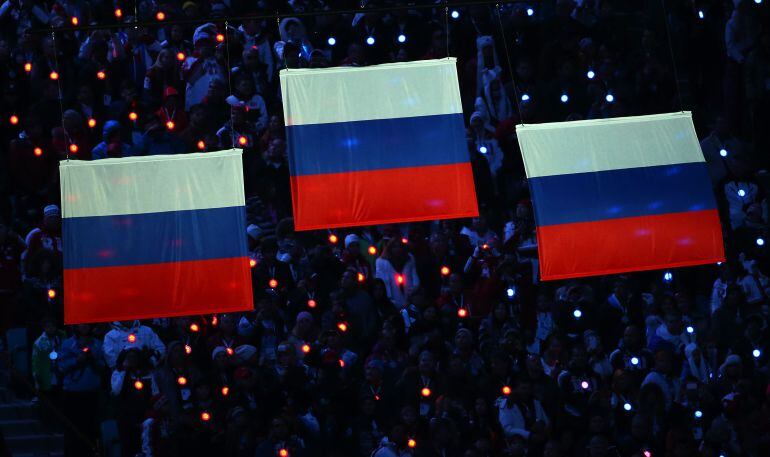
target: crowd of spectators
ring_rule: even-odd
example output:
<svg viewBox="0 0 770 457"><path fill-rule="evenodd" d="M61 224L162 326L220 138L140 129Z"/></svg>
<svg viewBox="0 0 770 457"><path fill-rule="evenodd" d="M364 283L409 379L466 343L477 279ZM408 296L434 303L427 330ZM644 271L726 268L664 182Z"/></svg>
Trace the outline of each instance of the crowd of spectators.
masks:
<svg viewBox="0 0 770 457"><path fill-rule="evenodd" d="M2 328L27 328L35 395L49 399L67 417L66 456L91 456L94 442L108 449L99 424L114 421L121 456L442 456L770 456L770 286L767 248L770 141L770 11L761 0L670 0L663 2L636 0L548 0L444 9L440 0L435 7L374 13L366 9L402 3L397 1L262 0L156 1L6 0L0 6L0 306ZM243 148L255 311L246 313L71 326L62 325L62 250L57 161L220 150ZM444 57L457 57L468 142L481 213L478 218L318 232L294 232L278 74L282 68L352 66ZM692 109L723 220L727 260L724 264L545 283L539 282L534 217L515 135L515 124L669 112ZM97 31L49 31L74 24L126 24ZM280 20L226 20L224 18L280 11ZM302 12L360 8L360 13L304 16ZM187 19L192 25L163 25L174 19Z"/></svg>

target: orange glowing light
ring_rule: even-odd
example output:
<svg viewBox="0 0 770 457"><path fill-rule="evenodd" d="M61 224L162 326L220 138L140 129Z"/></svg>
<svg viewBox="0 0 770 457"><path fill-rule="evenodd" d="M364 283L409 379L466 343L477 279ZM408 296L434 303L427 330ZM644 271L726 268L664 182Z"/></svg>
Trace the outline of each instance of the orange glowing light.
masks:
<svg viewBox="0 0 770 457"><path fill-rule="evenodd" d="M165 20L166 16L164 12L162 11L158 11L156 14L156 18L158 21L162 21Z"/></svg>
<svg viewBox="0 0 770 457"><path fill-rule="evenodd" d="M135 121L138 119L138 115L137 113L132 111L128 115L129 120L134 121Z"/></svg>
<svg viewBox="0 0 770 457"><path fill-rule="evenodd" d="M229 394L229 387L227 386L223 386L221 389L221 394L224 396L228 396Z"/></svg>
<svg viewBox="0 0 770 457"><path fill-rule="evenodd" d="M511 394L512 390L510 386L504 385L501 390L503 395L507 396Z"/></svg>
<svg viewBox="0 0 770 457"><path fill-rule="evenodd" d="M442 266L440 270L441 275L444 276L448 276L451 272L450 268L447 266Z"/></svg>
<svg viewBox="0 0 770 457"><path fill-rule="evenodd" d="M304 353L309 353L311 349L311 347L307 344L303 344L301 348L301 351Z"/></svg>
<svg viewBox="0 0 770 457"><path fill-rule="evenodd" d="M132 333L127 336L127 339L129 343L135 343L137 338L136 339L136 335Z"/></svg>
<svg viewBox="0 0 770 457"><path fill-rule="evenodd" d="M311 308L315 308L317 305L316 301L313 299L309 299L307 302L308 307Z"/></svg>
<svg viewBox="0 0 770 457"><path fill-rule="evenodd" d="M288 449L282 448L278 451L278 456L281 457L288 457L289 455Z"/></svg>
<svg viewBox="0 0 770 457"><path fill-rule="evenodd" d="M365 277L362 273L359 272L357 275L357 278L358 282L364 282L366 278Z"/></svg>
<svg viewBox="0 0 770 457"><path fill-rule="evenodd" d="M182 52L178 52L176 55L177 60L180 61L184 61L186 57L184 53Z"/></svg>
<svg viewBox="0 0 770 457"><path fill-rule="evenodd" d="M137 380L134 382L134 386L136 390L142 390L144 386L142 381L141 380Z"/></svg>
<svg viewBox="0 0 770 457"><path fill-rule="evenodd" d="M199 325L196 323L191 323L189 327L190 331L194 332L198 332L200 329Z"/></svg>
<svg viewBox="0 0 770 457"><path fill-rule="evenodd" d="M257 261L254 259L250 259L249 262L250 267L253 268L257 265Z"/></svg>
<svg viewBox="0 0 770 457"><path fill-rule="evenodd" d="M485 243L486 244L484 244L481 246L483 250L485 250L489 249L489 245Z"/></svg>
<svg viewBox="0 0 770 457"><path fill-rule="evenodd" d="M348 326L345 322L341 322L337 324L338 329L342 332L346 332L348 330Z"/></svg>
<svg viewBox="0 0 770 457"><path fill-rule="evenodd" d="M18 116L14 115L11 115L9 119L10 124L15 125L19 124L19 120Z"/></svg>
<svg viewBox="0 0 770 457"><path fill-rule="evenodd" d="M273 289L277 288L278 284L278 282L276 279L272 278L273 279L270 279L268 283L269 287Z"/></svg>
<svg viewBox="0 0 770 457"><path fill-rule="evenodd" d="M431 391L428 387L423 387L420 392L423 397L428 397L430 396L432 392Z"/></svg>
<svg viewBox="0 0 770 457"><path fill-rule="evenodd" d="M417 443L416 442L414 439L411 438L407 440L407 446L410 448L415 448Z"/></svg>
<svg viewBox="0 0 770 457"><path fill-rule="evenodd" d="M90 350L90 348L86 346L87 347L83 347L81 351L84 353L88 353Z"/></svg>
<svg viewBox="0 0 770 457"><path fill-rule="evenodd" d="M32 65L30 62L26 62L23 67L25 72L30 73L32 69Z"/></svg>
<svg viewBox="0 0 770 457"><path fill-rule="evenodd" d="M35 147L33 151L34 155L40 157L38 156L42 156L43 152L41 148L39 147Z"/></svg>
<svg viewBox="0 0 770 457"><path fill-rule="evenodd" d="M183 376L179 376L177 379L177 383L181 386L183 386L187 384L187 379Z"/></svg>
<svg viewBox="0 0 770 457"><path fill-rule="evenodd" d="M234 355L234 349L230 347L227 347L226 350L227 355L230 356Z"/></svg>
<svg viewBox="0 0 770 457"><path fill-rule="evenodd" d="M377 254L377 250L375 246L370 246L368 249L368 253L373 256Z"/></svg>
<svg viewBox="0 0 770 457"><path fill-rule="evenodd" d="M339 239L338 238L335 234L330 234L328 238L329 242L333 244L335 244L337 243Z"/></svg>
<svg viewBox="0 0 770 457"><path fill-rule="evenodd" d="M205 142L203 140L199 140L197 143L197 148L200 150L205 150L206 146ZM256 261L253 260L249 261L255 263L252 266L256 265Z"/></svg>
<svg viewBox="0 0 770 457"><path fill-rule="evenodd" d="M211 414L205 411L201 413L200 417L202 421L206 422L210 420L211 418Z"/></svg>
<svg viewBox="0 0 770 457"><path fill-rule="evenodd" d="M89 118L87 122L87 124L89 128L93 128L96 126L97 122L95 119L91 118Z"/></svg>
<svg viewBox="0 0 770 457"><path fill-rule="evenodd" d="M238 144L242 146L246 146L248 142L247 138L244 136L240 136L238 139Z"/></svg>
<svg viewBox="0 0 770 457"><path fill-rule="evenodd" d="M106 74L105 71L101 70L100 70L98 71L97 71L96 75L99 80L103 80L106 78Z"/></svg>
<svg viewBox="0 0 770 457"><path fill-rule="evenodd" d="M122 16L123 14L121 9L120 8L116 8L114 11L114 13L115 17L119 19L123 17Z"/></svg>
<svg viewBox="0 0 770 457"><path fill-rule="evenodd" d="M174 129L175 127L175 123L172 121L170 120L166 122L166 128L170 131Z"/></svg>
<svg viewBox="0 0 770 457"><path fill-rule="evenodd" d="M398 285L403 285L405 281L404 276L400 274L397 274L395 278Z"/></svg>
<svg viewBox="0 0 770 457"><path fill-rule="evenodd" d="M69 150L72 153L77 153L79 148L78 148L77 144L73 144L75 143L71 144L70 143Z"/></svg>
<svg viewBox="0 0 770 457"><path fill-rule="evenodd" d="M406 237L402 237L401 240L401 241L403 244L407 244L408 243L408 239Z"/></svg>
<svg viewBox="0 0 770 457"><path fill-rule="evenodd" d="M220 33L221 34L217 34L216 37L215 36L217 42L221 43L225 41L225 37L224 35Z"/></svg>
<svg viewBox="0 0 770 457"><path fill-rule="evenodd" d="M186 344L184 348L187 355L191 354L192 350L191 346Z"/></svg>
<svg viewBox="0 0 770 457"><path fill-rule="evenodd" d="M468 313L466 309L464 308L459 308L457 312L458 317L463 318L467 317Z"/></svg>
<svg viewBox="0 0 770 457"><path fill-rule="evenodd" d="M217 316L212 316L211 324L214 326L218 325L218 320Z"/></svg>
<svg viewBox="0 0 770 457"><path fill-rule="evenodd" d="M71 22L73 26L77 26L79 24L79 20L78 17L74 16L71 18Z"/></svg>
<svg viewBox="0 0 770 457"><path fill-rule="evenodd" d="M340 359L339 360L339 365L342 369L343 368L345 367L345 363L344 360Z"/></svg>
<svg viewBox="0 0 770 457"><path fill-rule="evenodd" d="M55 289L49 289L47 292L48 297L51 299L55 298L57 294Z"/></svg>
<svg viewBox="0 0 770 457"><path fill-rule="evenodd" d="M49 78L52 80L57 80L59 79L59 75L56 71L52 71L51 73L50 71Z"/></svg>

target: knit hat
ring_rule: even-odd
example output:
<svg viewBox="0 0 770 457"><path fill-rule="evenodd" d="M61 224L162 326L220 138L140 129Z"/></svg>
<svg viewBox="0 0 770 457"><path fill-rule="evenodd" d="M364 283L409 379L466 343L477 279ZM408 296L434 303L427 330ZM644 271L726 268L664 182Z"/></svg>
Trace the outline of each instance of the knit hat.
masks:
<svg viewBox="0 0 770 457"><path fill-rule="evenodd" d="M344 242L345 248L348 248L350 244L354 243L355 242L360 242L360 237L355 234L352 233L348 235L345 238Z"/></svg>
<svg viewBox="0 0 770 457"><path fill-rule="evenodd" d="M43 213L44 213L44 217L57 217L61 215L60 209L57 205L51 204L53 205L49 205L45 206Z"/></svg>

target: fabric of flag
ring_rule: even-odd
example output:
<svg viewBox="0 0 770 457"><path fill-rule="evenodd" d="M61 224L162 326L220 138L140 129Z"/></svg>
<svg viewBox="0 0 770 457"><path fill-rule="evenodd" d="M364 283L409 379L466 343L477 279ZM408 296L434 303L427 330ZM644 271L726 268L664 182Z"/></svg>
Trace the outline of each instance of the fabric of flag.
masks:
<svg viewBox="0 0 770 457"><path fill-rule="evenodd" d="M517 126L518 139L524 160L535 211L541 277L545 280L558 279L714 263L725 260L720 221L706 164L697 139L690 112L646 116Z"/></svg>
<svg viewBox="0 0 770 457"><path fill-rule="evenodd" d="M240 150L194 154L115 158L93 161L61 161L60 166L62 201L64 260L64 307L66 323L114 321L253 310L249 258L247 254L244 189Z"/></svg>
<svg viewBox="0 0 770 457"><path fill-rule="evenodd" d="M326 69L283 69L280 74L287 138L295 229L305 230L477 216L478 211L463 119L456 69L456 59L443 59L362 67L346 67Z"/></svg>

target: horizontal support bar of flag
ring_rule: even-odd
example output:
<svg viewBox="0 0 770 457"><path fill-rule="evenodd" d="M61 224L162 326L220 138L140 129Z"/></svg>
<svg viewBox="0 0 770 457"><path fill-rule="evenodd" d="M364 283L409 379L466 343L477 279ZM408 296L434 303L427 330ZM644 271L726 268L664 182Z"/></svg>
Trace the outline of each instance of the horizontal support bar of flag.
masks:
<svg viewBox="0 0 770 457"><path fill-rule="evenodd" d="M387 119L327 124L317 124L286 127L290 153L291 175L296 176L380 170L399 168L465 163L469 162L469 156L462 114L442 115Z"/></svg>
<svg viewBox="0 0 770 457"><path fill-rule="evenodd" d="M535 204L535 209L538 226L545 226L612 219L712 209L716 208L707 168L705 162L672 165L541 177L528 179Z"/></svg>
<svg viewBox="0 0 770 457"><path fill-rule="evenodd" d="M704 161L689 112L642 116L540 124L517 125L516 129L528 177L537 177L657 166Z"/></svg>
<svg viewBox="0 0 770 457"><path fill-rule="evenodd" d="M543 280L551 280L688 266L713 263L724 261L724 252L720 221L717 210L690 212L607 220L602 221L538 227L537 233L541 275Z"/></svg>
<svg viewBox="0 0 770 457"><path fill-rule="evenodd" d="M68 246L64 260L64 267L70 269L166 263L246 256L247 252L245 228L245 207L233 207L153 213L71 218L63 219L64 244Z"/></svg>
<svg viewBox="0 0 770 457"><path fill-rule="evenodd" d="M440 59L397 63L358 67L345 67L314 69L291 69L281 70L280 75L286 126L345 122L462 113L462 105L459 92L455 58Z"/></svg>
<svg viewBox="0 0 770 457"><path fill-rule="evenodd" d="M149 213L240 206L245 206L241 149L202 153L112 158L94 161L60 161L63 218Z"/></svg>
<svg viewBox="0 0 770 457"><path fill-rule="evenodd" d="M66 324L128 320L243 311L253 310L249 257L230 258L147 265L137 265L117 267L70 269L64 269L64 299Z"/></svg>
<svg viewBox="0 0 770 457"><path fill-rule="evenodd" d="M454 218L473 217L479 215L471 167L469 163L321 175L291 177L292 193L296 230L306 230Z"/></svg>

